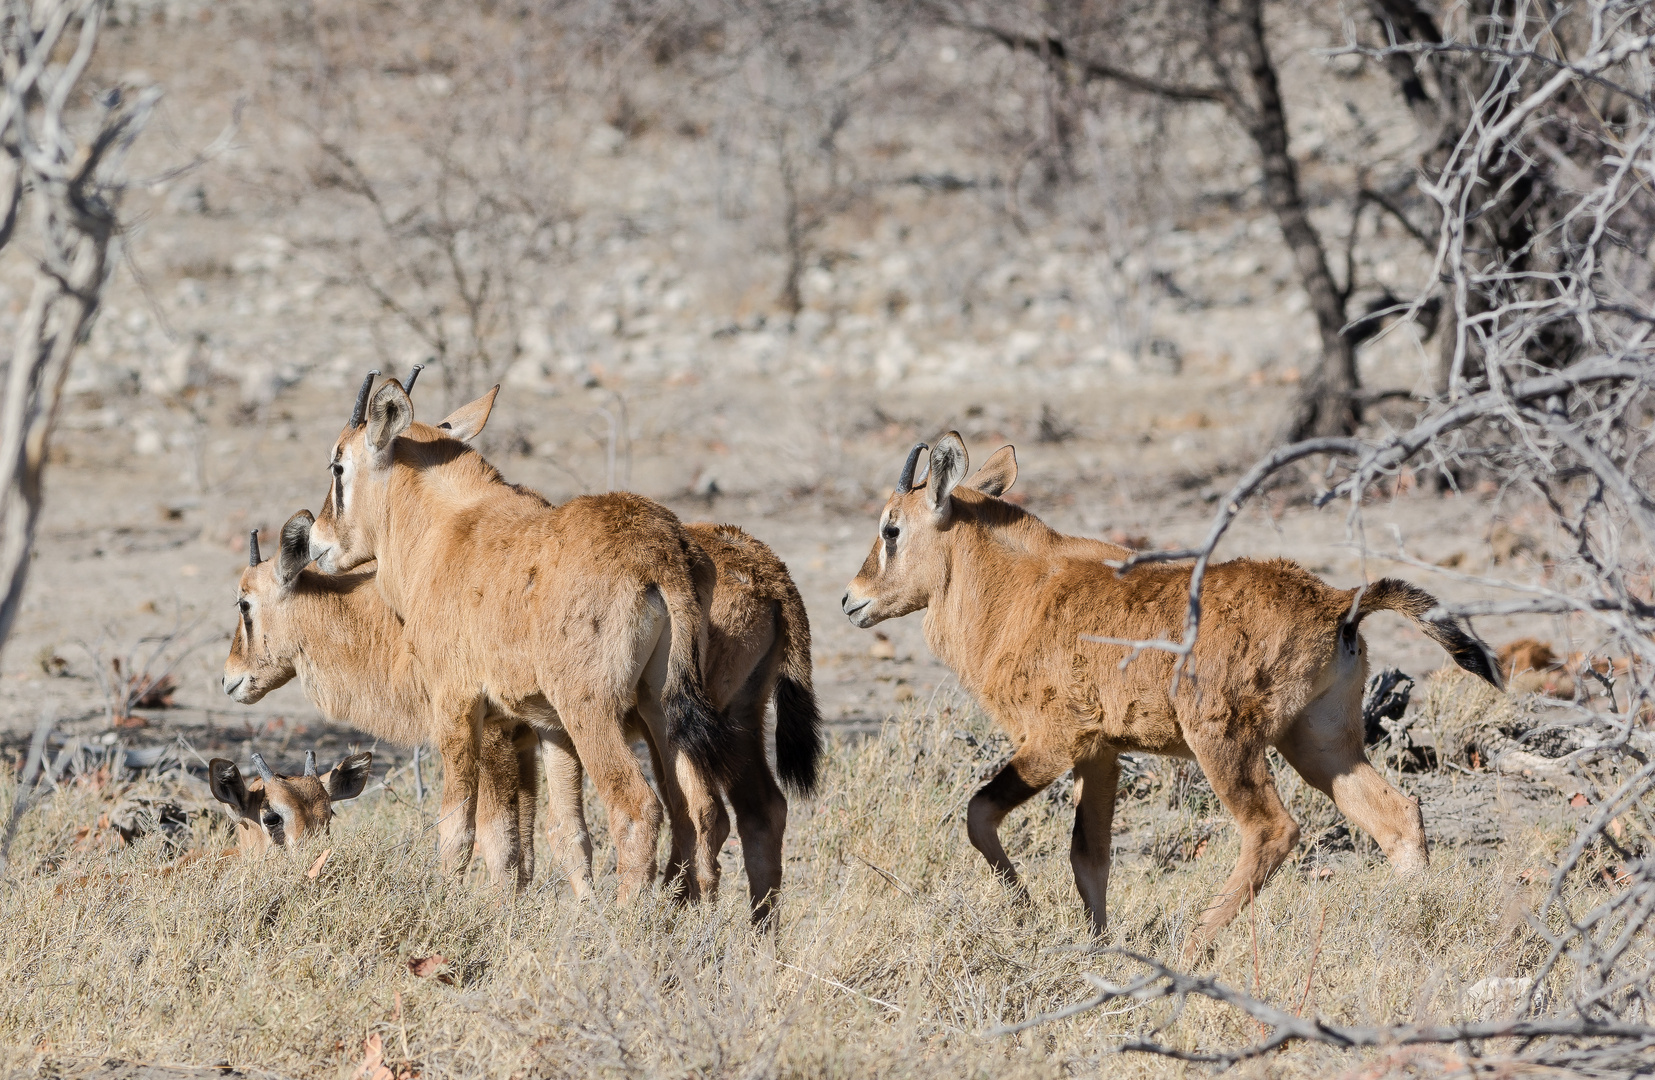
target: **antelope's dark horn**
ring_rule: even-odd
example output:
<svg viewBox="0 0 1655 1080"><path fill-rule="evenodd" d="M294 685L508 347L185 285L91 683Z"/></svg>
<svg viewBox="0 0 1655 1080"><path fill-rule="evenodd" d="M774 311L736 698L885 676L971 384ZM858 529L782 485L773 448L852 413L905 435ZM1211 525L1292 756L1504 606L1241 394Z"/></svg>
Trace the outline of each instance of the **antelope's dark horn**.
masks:
<svg viewBox="0 0 1655 1080"><path fill-rule="evenodd" d="M308 777L314 777L317 775L316 768L316 759L314 749L307 749L305 757L305 770L304 775Z"/></svg>
<svg viewBox="0 0 1655 1080"><path fill-rule="evenodd" d="M368 373L359 389L349 426L353 428L361 426L365 420L369 397L375 378L380 374L376 368Z"/></svg>
<svg viewBox="0 0 1655 1080"><path fill-rule="evenodd" d="M249 545L249 566L254 567L258 566L261 561L259 542L259 531L256 529L250 530Z"/></svg>
<svg viewBox="0 0 1655 1080"><path fill-rule="evenodd" d="M927 443L919 442L914 445L910 452L897 482L896 494L904 494L911 490L913 485L915 469L920 453L928 449Z"/></svg>
<svg viewBox="0 0 1655 1080"><path fill-rule="evenodd" d="M403 391L410 396L416 381L420 373L423 369L424 365L417 364L412 367L406 384Z"/></svg>
<svg viewBox="0 0 1655 1080"><path fill-rule="evenodd" d="M260 754L254 752L251 756L251 762L262 778L268 783L274 781L274 775Z"/></svg>

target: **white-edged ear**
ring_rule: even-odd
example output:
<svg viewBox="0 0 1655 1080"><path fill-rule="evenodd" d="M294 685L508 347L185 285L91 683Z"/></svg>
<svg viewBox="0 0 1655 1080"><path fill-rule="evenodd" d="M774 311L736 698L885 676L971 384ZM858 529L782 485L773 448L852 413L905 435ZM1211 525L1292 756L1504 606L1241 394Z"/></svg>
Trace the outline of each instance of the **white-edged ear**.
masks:
<svg viewBox="0 0 1655 1080"><path fill-rule="evenodd" d="M332 802L339 802L354 799L363 792L370 775L372 756L371 752L362 752L350 756L340 762L324 776L323 782Z"/></svg>
<svg viewBox="0 0 1655 1080"><path fill-rule="evenodd" d="M450 437L466 443L481 433L488 419L500 388L498 384L483 396L457 409L437 425Z"/></svg>
<svg viewBox="0 0 1655 1080"><path fill-rule="evenodd" d="M276 566L276 580L284 588L291 585L311 559L310 546L310 533L315 517L307 510L301 510L293 515L283 526Z"/></svg>
<svg viewBox="0 0 1655 1080"><path fill-rule="evenodd" d="M1013 485L1017 475L1017 466L1014 449L1010 444L997 450L963 485L992 497L999 497Z"/></svg>
<svg viewBox="0 0 1655 1080"><path fill-rule="evenodd" d="M370 405L367 423L367 444L381 464L388 462L390 448L395 439L406 431L413 421L413 405L399 382L391 378L375 394Z"/></svg>
<svg viewBox="0 0 1655 1080"><path fill-rule="evenodd" d="M215 758L209 763L208 776L209 787L215 799L229 806L241 817L249 817L248 800L246 786L237 766L227 759Z"/></svg>
<svg viewBox="0 0 1655 1080"><path fill-rule="evenodd" d="M957 432L950 431L935 442L930 451L925 491L926 502L939 522L947 519L951 513L951 494L966 473L968 466L968 454L962 438Z"/></svg>

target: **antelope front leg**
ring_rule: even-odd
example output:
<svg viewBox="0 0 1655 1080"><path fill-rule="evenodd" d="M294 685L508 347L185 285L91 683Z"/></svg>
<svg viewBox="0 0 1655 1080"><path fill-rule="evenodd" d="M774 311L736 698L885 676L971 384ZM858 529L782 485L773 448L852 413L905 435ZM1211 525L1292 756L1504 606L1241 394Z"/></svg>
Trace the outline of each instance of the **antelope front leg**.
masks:
<svg viewBox="0 0 1655 1080"><path fill-rule="evenodd" d="M519 765L517 749L505 727L499 722L483 722L478 732L477 840L493 885L503 886L509 883L520 891L528 881L522 874L522 848L519 827Z"/></svg>
<svg viewBox="0 0 1655 1080"><path fill-rule="evenodd" d="M585 773L568 733L560 728L540 733L543 766L548 792L548 839L552 852L568 879L577 899L588 899L592 891L592 844L584 813L582 785Z"/></svg>
<svg viewBox="0 0 1655 1080"><path fill-rule="evenodd" d="M448 720L438 734L437 746L443 765L443 790L437 825L438 848L444 872L462 875L469 863L475 841L478 786L478 757L470 705L447 712Z"/></svg>
<svg viewBox="0 0 1655 1080"><path fill-rule="evenodd" d="M518 867L518 891L525 891L532 881L535 868L535 824L539 791L538 760L540 739L529 724L519 724L511 736L517 762L517 830L521 851Z"/></svg>
<svg viewBox="0 0 1655 1080"><path fill-rule="evenodd" d="M1112 840L1112 822L1119 779L1119 761L1117 753L1108 752L1076 764L1074 770L1076 781L1076 815L1072 834L1070 858L1077 888L1087 909L1093 934L1101 937L1106 927L1106 902Z"/></svg>
<svg viewBox="0 0 1655 1080"><path fill-rule="evenodd" d="M1011 811L1048 786L1072 767L1066 756L1048 750L1031 739L1022 746L992 780L971 798L967 812L967 832L971 843L985 858L999 877L1027 900L1028 894L998 836L998 826Z"/></svg>

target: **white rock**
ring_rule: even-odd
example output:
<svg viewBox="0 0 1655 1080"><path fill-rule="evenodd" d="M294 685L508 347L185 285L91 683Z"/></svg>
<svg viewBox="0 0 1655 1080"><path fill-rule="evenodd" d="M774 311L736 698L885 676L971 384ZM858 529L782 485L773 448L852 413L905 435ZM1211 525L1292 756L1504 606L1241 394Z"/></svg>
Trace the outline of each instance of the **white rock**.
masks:
<svg viewBox="0 0 1655 1080"><path fill-rule="evenodd" d="M626 141L624 133L612 126L606 124L602 124L595 127L588 136L586 142L586 148L591 152L603 154L611 154L617 151Z"/></svg>
<svg viewBox="0 0 1655 1080"><path fill-rule="evenodd" d="M1532 977L1488 977L1474 984L1465 991L1462 1000L1462 1011L1466 1017L1484 1021L1511 1018L1523 997L1533 985Z"/></svg>

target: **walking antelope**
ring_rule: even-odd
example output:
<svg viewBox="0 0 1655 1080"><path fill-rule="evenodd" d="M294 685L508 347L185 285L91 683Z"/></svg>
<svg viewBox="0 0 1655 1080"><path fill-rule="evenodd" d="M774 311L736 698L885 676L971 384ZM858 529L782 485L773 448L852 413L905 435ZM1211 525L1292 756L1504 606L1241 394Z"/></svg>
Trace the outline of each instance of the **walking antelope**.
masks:
<svg viewBox="0 0 1655 1080"><path fill-rule="evenodd" d="M250 704L297 677L306 695L326 715L395 743L433 743L431 701L413 665L408 632L377 593L372 570L330 576L307 570L311 514L301 510L284 526L276 558L260 561L255 532L250 539L250 566L242 571L237 600L240 618L225 665L222 688L236 700ZM799 594L781 561L764 545L733 526L698 524L684 527L719 571L712 601L705 680L712 704L726 711L739 734L728 792L741 838L755 918L764 916L780 884L786 804L764 754L764 709L773 694L777 704L777 762L787 786L807 795L815 786L821 741L811 679L808 623ZM523 849L517 880L522 888L532 876L533 822L535 811L534 737L520 721L491 709L480 731L479 804L516 805L517 834ZM591 879L591 852L581 799L582 766L543 697L528 707L547 747L544 762L550 796L549 839L578 893L585 894ZM665 770L652 736L635 710L628 718L629 737L647 740L659 775ZM693 854L675 830L674 859L681 864ZM714 838L721 846L730 826L722 816ZM505 868L490 866L497 880Z"/></svg>
<svg viewBox="0 0 1655 1080"><path fill-rule="evenodd" d="M477 729L489 707L522 716L536 697L547 701L610 812L623 903L653 881L661 808L630 751L625 720L635 706L660 742L674 828L695 838L688 890L692 896L716 889L718 799L733 733L704 693L700 664L707 630L696 574L710 593L713 568L695 557L679 519L658 503L627 493L585 496L554 507L533 492L509 484L465 442L483 428L499 387L432 427L415 423L412 403L397 380L387 380L369 402L370 374L330 455L331 484L310 536L310 550L323 572L342 573L377 559L376 589L407 628L415 663L432 702L445 774L444 805L471 798L477 786ZM440 825L446 850L469 848L473 837L458 815ZM511 845L504 828L487 842Z"/></svg>
<svg viewBox="0 0 1655 1080"><path fill-rule="evenodd" d="M317 776L314 751L307 751L304 775L298 777L275 775L257 752L250 758L260 776L250 781L244 780L236 764L226 759L214 757L208 765L209 787L216 799L230 806L236 815L238 843L244 854L260 854L271 846L284 847L296 846L312 836L327 834L333 813L332 804L357 798L368 780L372 756L368 751L349 756L325 774Z"/></svg>
<svg viewBox="0 0 1655 1080"><path fill-rule="evenodd" d="M1425 867L1427 852L1420 808L1387 783L1364 757L1361 712L1367 653L1357 625L1369 613L1390 609L1411 618L1461 666L1498 687L1499 673L1485 644L1453 621L1426 619L1436 601L1413 585L1389 578L1358 589L1334 589L1291 561L1239 559L1207 569L1199 639L1175 695L1171 690L1174 659L1168 652L1148 650L1121 669L1127 648L1088 640L1089 636L1134 640L1178 637L1184 625L1191 571L1188 566L1142 565L1120 574L1103 563L1126 555L1120 548L1058 533L1024 510L999 498L1016 477L1014 450L1004 447L967 480L967 450L958 433L948 432L930 452L928 475L916 484L913 474L923 443L912 450L881 516L875 545L841 600L845 614L861 628L923 609L926 642L1018 745L1009 762L969 801L968 838L1005 882L1021 889L1016 869L1001 844L997 828L1008 813L1072 769L1077 806L1069 858L1094 931L1103 932L1113 810L1122 751L1195 758L1241 830L1241 854L1219 897L1205 910L1186 947L1191 954L1209 942L1284 861L1300 836L1271 779L1265 751L1273 745L1290 765L1376 840L1399 873Z"/></svg>

